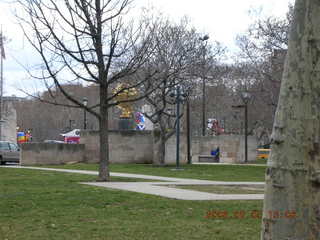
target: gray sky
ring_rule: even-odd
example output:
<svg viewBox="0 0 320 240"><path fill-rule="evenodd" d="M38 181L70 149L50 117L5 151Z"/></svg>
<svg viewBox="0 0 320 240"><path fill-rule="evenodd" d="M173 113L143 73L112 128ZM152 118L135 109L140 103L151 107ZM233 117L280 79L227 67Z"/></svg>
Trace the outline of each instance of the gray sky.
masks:
<svg viewBox="0 0 320 240"><path fill-rule="evenodd" d="M258 9L262 8L263 10L262 14L269 15L283 16L287 11L289 2L293 3L293 0L215 0L199 0L195 1L189 0L140 0L139 3L145 6L149 4L153 5L165 13L170 15L174 19L179 19L185 15L190 17L193 25L200 31L205 33L209 33L210 37L223 43L230 48L234 43L234 39L237 34L245 31L252 20L252 16L249 16L249 9Z"/></svg>
<svg viewBox="0 0 320 240"><path fill-rule="evenodd" d="M294 0L201 0L136 0L134 4L137 8L153 6L174 20L178 21L182 16L187 16L191 19L191 23L198 31L209 34L211 39L217 40L230 49L236 49L234 41L237 34L245 31L249 24L253 21L253 17L249 13L249 9L263 9L262 14L267 15L284 16L287 10L288 4L294 2ZM16 20L13 16L14 6L4 0L0 0L0 20L4 34L11 40L5 45L6 59L4 62L4 74L5 84L4 89L5 95L13 95L24 96L18 89L21 88L30 90L27 91L34 91L39 87L34 81L30 81L24 69L17 63L19 62L27 67L35 63L37 56L28 45L18 25L15 24Z"/></svg>

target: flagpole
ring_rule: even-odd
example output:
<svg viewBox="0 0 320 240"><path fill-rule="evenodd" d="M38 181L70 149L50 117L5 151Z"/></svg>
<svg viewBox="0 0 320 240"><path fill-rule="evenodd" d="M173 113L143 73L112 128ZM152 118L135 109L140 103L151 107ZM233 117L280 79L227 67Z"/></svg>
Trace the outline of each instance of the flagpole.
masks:
<svg viewBox="0 0 320 240"><path fill-rule="evenodd" d="M0 142L2 139L2 119L3 101L3 50L4 48L3 43L3 39L2 24L1 26L1 31L0 35L1 39L0 40L1 45L0 52L1 50L0 59L1 59L0 62Z"/></svg>

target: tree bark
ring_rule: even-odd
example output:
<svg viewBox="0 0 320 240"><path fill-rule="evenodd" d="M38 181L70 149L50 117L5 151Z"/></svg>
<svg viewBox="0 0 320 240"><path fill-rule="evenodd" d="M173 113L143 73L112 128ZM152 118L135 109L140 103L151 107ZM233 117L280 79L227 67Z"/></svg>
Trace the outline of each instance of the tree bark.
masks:
<svg viewBox="0 0 320 240"><path fill-rule="evenodd" d="M165 155L166 151L165 146L166 142L165 135L160 129L154 129L153 132L153 164L156 165L160 166L165 165Z"/></svg>
<svg viewBox="0 0 320 240"><path fill-rule="evenodd" d="M110 180L109 167L109 144L108 136L109 138L108 127L108 107L105 99L107 99L107 89L100 88L100 119L99 123L100 145L100 155L99 172L98 181L108 181Z"/></svg>
<svg viewBox="0 0 320 240"><path fill-rule="evenodd" d="M320 150L319 146L320 120L320 0L296 0L293 23L290 35L289 46L282 82L278 106L271 138L272 144L272 151L268 163L266 174L266 185L261 236L261 240L313 240L320 239Z"/></svg>

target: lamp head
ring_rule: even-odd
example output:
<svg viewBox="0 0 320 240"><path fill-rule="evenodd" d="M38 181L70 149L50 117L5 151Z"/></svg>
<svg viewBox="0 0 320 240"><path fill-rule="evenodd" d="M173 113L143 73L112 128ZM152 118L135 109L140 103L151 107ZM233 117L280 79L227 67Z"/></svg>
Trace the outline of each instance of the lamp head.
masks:
<svg viewBox="0 0 320 240"><path fill-rule="evenodd" d="M209 39L209 35L205 34L207 35L203 35L205 36L199 38L199 40L203 41L207 41Z"/></svg>
<svg viewBox="0 0 320 240"><path fill-rule="evenodd" d="M243 102L247 104L251 98L251 94L247 91L245 91L241 93L241 95Z"/></svg>
<svg viewBox="0 0 320 240"><path fill-rule="evenodd" d="M82 105L87 106L88 100L86 97L83 97L83 101L82 99L83 103L84 104Z"/></svg>

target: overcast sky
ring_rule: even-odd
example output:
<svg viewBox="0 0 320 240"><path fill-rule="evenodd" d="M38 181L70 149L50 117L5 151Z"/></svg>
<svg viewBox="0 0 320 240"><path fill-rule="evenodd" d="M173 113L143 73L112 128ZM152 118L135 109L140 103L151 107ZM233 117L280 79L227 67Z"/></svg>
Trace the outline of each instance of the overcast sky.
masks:
<svg viewBox="0 0 320 240"><path fill-rule="evenodd" d="M253 16L250 16L249 10L254 9L262 9L263 15L267 15L284 16L287 10L289 2L293 4L294 0L200 0L135 0L136 9L143 7L153 6L174 20L178 21L182 16L187 16L191 19L191 23L198 31L209 34L210 38L219 41L228 48L235 49L234 41L237 34L245 31L248 26L253 20ZM4 89L5 95L10 95L14 94L20 96L24 95L17 89L22 88L27 88L36 89L36 84L30 82L24 69L18 63L19 60L25 66L33 63L32 59L37 59L34 52L28 46L19 27L15 24L15 20L12 14L14 9L12 4L5 2L8 0L0 0L0 19L4 35L8 37L11 41L5 45L6 59L4 62L4 76L5 84Z"/></svg>
<svg viewBox="0 0 320 240"><path fill-rule="evenodd" d="M221 42L230 47L234 45L234 39L236 35L246 30L253 18L249 15L249 10L254 9L263 9L262 13L265 15L270 15L283 16L287 11L289 3L293 3L293 0L214 0L199 0L195 1L189 0L139 0L140 4L147 6L148 4L153 5L169 15L174 19L179 19L185 15L190 17L193 25L200 31L205 33L209 33L210 37Z"/></svg>

